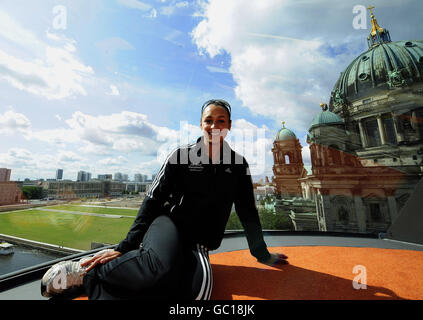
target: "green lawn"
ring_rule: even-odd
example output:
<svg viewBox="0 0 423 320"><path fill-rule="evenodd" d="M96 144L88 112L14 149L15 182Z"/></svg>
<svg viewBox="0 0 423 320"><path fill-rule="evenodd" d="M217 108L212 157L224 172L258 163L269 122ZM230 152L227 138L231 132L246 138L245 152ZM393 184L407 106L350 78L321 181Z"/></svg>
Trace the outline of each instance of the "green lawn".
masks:
<svg viewBox="0 0 423 320"><path fill-rule="evenodd" d="M91 242L110 243L114 244L120 242L126 235L134 219L125 217L121 218L110 218L72 214L72 211L115 215L136 216L138 210L90 207L86 207L75 205L64 205L60 206L53 206L45 208L70 211L69 213L44 211L35 209L33 210L17 211L4 214L0 214L0 233L61 246L85 250L91 249ZM271 229L290 230L289 218L274 214L265 210L259 210L259 214L263 229ZM228 222L226 229L243 229L236 214L232 213Z"/></svg>
<svg viewBox="0 0 423 320"><path fill-rule="evenodd" d="M138 212L138 209L123 209L109 208L91 207L87 207L75 205L59 205L55 206L49 206L45 208L48 209L53 209L70 211L85 212L89 213L108 214L117 215L136 216Z"/></svg>
<svg viewBox="0 0 423 320"><path fill-rule="evenodd" d="M0 233L61 246L85 250L91 249L91 242L112 243L119 243L126 235L134 219L126 218L115 219L90 216L76 215L74 214L49 212L37 210L27 210L0 215Z"/></svg>

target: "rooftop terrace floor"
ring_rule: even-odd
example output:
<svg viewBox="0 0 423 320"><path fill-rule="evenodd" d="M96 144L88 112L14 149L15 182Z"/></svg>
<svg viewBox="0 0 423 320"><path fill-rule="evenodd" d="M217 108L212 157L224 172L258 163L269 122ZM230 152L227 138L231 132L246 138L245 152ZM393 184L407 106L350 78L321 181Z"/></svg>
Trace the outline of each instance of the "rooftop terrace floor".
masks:
<svg viewBox="0 0 423 320"><path fill-rule="evenodd" d="M423 245L365 236L345 234L331 234L315 232L265 232L265 239L270 251L284 253L289 257L289 264L273 267L258 263L250 254L245 236L239 233L226 234L221 246L218 250L209 253L213 271L213 287L212 300L372 300L394 300L398 299L419 300L423 299ZM45 300L40 294L40 280L43 274L57 260L26 271L21 275L17 274L10 278L0 280L0 300Z"/></svg>

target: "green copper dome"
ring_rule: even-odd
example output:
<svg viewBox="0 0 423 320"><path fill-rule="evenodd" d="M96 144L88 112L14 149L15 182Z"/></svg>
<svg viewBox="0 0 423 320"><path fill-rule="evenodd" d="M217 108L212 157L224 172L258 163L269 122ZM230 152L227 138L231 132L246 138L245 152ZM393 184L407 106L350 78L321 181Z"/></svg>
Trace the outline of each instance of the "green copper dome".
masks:
<svg viewBox="0 0 423 320"><path fill-rule="evenodd" d="M371 13L372 30L367 39L369 49L360 55L354 60L350 64L341 74L332 91L329 105L331 110L339 111L353 102L385 91L408 86L417 82L423 82L423 40L413 40L392 42L389 31L379 26L373 13L371 5L370 9Z"/></svg>
<svg viewBox="0 0 423 320"><path fill-rule="evenodd" d="M332 111L332 106L342 105L377 93L378 91L399 88L418 82L423 82L423 41L402 41L382 43L375 45L355 59L340 76L333 89L330 104Z"/></svg>
<svg viewBox="0 0 423 320"><path fill-rule="evenodd" d="M285 128L285 124L283 121L283 127L277 134L275 138L275 140L282 141L292 139L296 139L296 135L289 129Z"/></svg>
<svg viewBox="0 0 423 320"><path fill-rule="evenodd" d="M311 129L315 127L325 125L329 125L344 124L344 122L342 118L336 114L332 112L327 110L327 105L325 105L323 111L318 114L313 120L311 124L310 129Z"/></svg>

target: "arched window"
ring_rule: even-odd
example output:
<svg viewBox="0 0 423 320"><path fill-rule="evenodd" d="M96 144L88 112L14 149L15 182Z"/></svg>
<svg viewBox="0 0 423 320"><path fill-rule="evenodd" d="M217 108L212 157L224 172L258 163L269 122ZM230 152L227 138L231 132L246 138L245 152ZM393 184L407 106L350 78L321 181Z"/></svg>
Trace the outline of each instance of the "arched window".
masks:
<svg viewBox="0 0 423 320"><path fill-rule="evenodd" d="M284 155L285 159L285 164L290 164L290 156L287 154Z"/></svg>

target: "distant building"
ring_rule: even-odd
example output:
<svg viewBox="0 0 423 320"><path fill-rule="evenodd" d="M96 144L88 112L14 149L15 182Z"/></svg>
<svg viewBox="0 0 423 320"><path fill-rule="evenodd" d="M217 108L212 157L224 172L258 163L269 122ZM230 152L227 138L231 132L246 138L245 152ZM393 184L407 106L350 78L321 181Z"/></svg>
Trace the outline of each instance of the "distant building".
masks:
<svg viewBox="0 0 423 320"><path fill-rule="evenodd" d="M112 180L112 174L100 174L102 175L98 175L98 180L104 181L108 180Z"/></svg>
<svg viewBox="0 0 423 320"><path fill-rule="evenodd" d="M57 169L56 174L56 180L62 180L63 178L63 169Z"/></svg>
<svg viewBox="0 0 423 320"><path fill-rule="evenodd" d="M275 187L274 187L270 185L261 185L263 186L258 186L254 189L254 193L256 196L256 200L260 200L267 197L267 196L271 196L275 194Z"/></svg>
<svg viewBox="0 0 423 320"><path fill-rule="evenodd" d="M47 182L43 184L44 187L47 191L48 197L52 197L56 199L66 199L91 198L96 198L120 196L126 188L125 184L118 182L106 180L102 181L96 181L93 180L89 181L81 181L77 182L71 181L63 181Z"/></svg>
<svg viewBox="0 0 423 320"><path fill-rule="evenodd" d="M0 182L5 182L10 181L11 171L11 169L4 168L0 168Z"/></svg>
<svg viewBox="0 0 423 320"><path fill-rule="evenodd" d="M0 182L0 206L3 205L17 204L21 202L22 195L22 191L21 190L16 183L8 181L9 182L7 182L3 181L5 182Z"/></svg>
<svg viewBox="0 0 423 320"><path fill-rule="evenodd" d="M1 168L0 171L0 205L4 205L15 204L20 203L22 196L21 190L18 185L14 182L10 182L11 169Z"/></svg>
<svg viewBox="0 0 423 320"><path fill-rule="evenodd" d="M118 172L114 174L114 180L118 181L122 181L123 180L122 173Z"/></svg>
<svg viewBox="0 0 423 320"><path fill-rule="evenodd" d="M80 182L87 182L91 180L91 173L83 171L79 171L77 177L77 181Z"/></svg>
<svg viewBox="0 0 423 320"><path fill-rule="evenodd" d="M142 192L146 192L149 187L152 184L148 182L126 182L125 185L125 190L128 192L135 192L137 193Z"/></svg>
<svg viewBox="0 0 423 320"><path fill-rule="evenodd" d="M147 180L147 175L139 174L135 174L134 177L134 181L137 182L146 182Z"/></svg>
<svg viewBox="0 0 423 320"><path fill-rule="evenodd" d="M77 182L87 181L86 180L86 173L83 171L79 171L77 175L77 180L76 178Z"/></svg>

